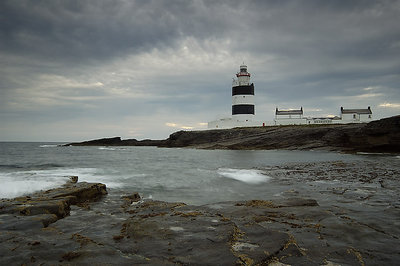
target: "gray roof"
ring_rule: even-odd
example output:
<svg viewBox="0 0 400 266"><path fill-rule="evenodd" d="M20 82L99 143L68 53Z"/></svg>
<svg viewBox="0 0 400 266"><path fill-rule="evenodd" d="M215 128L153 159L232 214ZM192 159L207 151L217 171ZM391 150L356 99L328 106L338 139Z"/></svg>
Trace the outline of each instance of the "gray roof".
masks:
<svg viewBox="0 0 400 266"><path fill-rule="evenodd" d="M344 114L372 114L372 112L369 106L367 109L344 109L342 106L341 108L341 113Z"/></svg>
<svg viewBox="0 0 400 266"><path fill-rule="evenodd" d="M279 115L303 115L303 110L302 108L298 110L278 110L278 108L276 108L276 113L274 114Z"/></svg>

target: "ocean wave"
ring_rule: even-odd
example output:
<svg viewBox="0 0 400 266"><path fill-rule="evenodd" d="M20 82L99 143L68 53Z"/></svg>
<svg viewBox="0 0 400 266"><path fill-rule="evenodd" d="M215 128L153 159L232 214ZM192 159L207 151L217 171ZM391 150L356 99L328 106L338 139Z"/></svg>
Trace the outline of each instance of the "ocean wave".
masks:
<svg viewBox="0 0 400 266"><path fill-rule="evenodd" d="M54 163L48 163L46 164L29 165L28 164L27 168L34 169L43 169L54 168L58 168L63 167L63 165Z"/></svg>
<svg viewBox="0 0 400 266"><path fill-rule="evenodd" d="M390 157L391 153L387 153L373 152L358 152L355 154L360 155L374 155L378 156L380 155L385 156L389 155Z"/></svg>
<svg viewBox="0 0 400 266"><path fill-rule="evenodd" d="M132 174L120 176L119 179L126 180L128 180L138 178L143 178L149 175L145 174L146 173L140 173L138 174Z"/></svg>
<svg viewBox="0 0 400 266"><path fill-rule="evenodd" d="M25 171L18 171L7 173L0 173L0 198L11 198L42 190L53 188L59 186L63 184L67 181L67 178L58 178L53 175L53 176L41 174L41 170L38 171L29 170Z"/></svg>
<svg viewBox="0 0 400 266"><path fill-rule="evenodd" d="M45 190L49 189L54 188L61 185L66 182L62 182L39 180L1 180L2 185L0 187L0 198L12 198L41 190Z"/></svg>
<svg viewBox="0 0 400 266"><path fill-rule="evenodd" d="M98 147L99 150L109 150L113 151L120 150L126 150L126 148L118 147Z"/></svg>
<svg viewBox="0 0 400 266"><path fill-rule="evenodd" d="M21 169L25 167L23 165L11 164L0 164L0 169Z"/></svg>
<svg viewBox="0 0 400 266"><path fill-rule="evenodd" d="M218 169L218 173L222 176L236 180L250 184L258 184L263 183L268 181L272 178L262 173L263 172L259 170L249 169L236 169L224 168L220 168Z"/></svg>
<svg viewBox="0 0 400 266"><path fill-rule="evenodd" d="M58 147L58 144L45 144L43 145L38 146L42 148L47 148Z"/></svg>
<svg viewBox="0 0 400 266"><path fill-rule="evenodd" d="M78 181L81 182L105 183L107 187L114 188L118 188L123 186L123 184L116 181L110 177L102 174L101 169L93 168L54 168L52 169L44 169L22 170L4 173L0 173L0 198L11 198L27 194L60 186L68 181L68 177L75 175L79 177Z"/></svg>
<svg viewBox="0 0 400 266"><path fill-rule="evenodd" d="M63 167L63 165L52 163L48 163L46 164L0 164L0 169L12 169L10 170L17 169L37 169L41 170L51 168L56 168Z"/></svg>

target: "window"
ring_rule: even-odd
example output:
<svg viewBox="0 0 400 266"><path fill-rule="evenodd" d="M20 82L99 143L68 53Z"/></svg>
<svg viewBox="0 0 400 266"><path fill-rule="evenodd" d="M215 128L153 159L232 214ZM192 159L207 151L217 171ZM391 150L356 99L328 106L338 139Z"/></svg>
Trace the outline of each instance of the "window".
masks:
<svg viewBox="0 0 400 266"><path fill-rule="evenodd" d="M356 119L356 114L353 114L353 119Z"/></svg>

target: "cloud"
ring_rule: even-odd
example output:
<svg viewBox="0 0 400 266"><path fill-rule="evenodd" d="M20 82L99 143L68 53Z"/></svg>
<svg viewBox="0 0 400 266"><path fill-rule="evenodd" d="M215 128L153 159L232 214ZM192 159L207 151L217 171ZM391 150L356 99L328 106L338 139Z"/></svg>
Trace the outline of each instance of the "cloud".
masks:
<svg viewBox="0 0 400 266"><path fill-rule="evenodd" d="M383 103L378 105L380 106L378 107L389 108L400 108L400 103Z"/></svg>
<svg viewBox="0 0 400 266"><path fill-rule="evenodd" d="M80 131L73 136L77 141L103 130L104 134L137 135L148 137L164 138L173 130L187 128L199 129L220 114L227 117L231 111L231 80L242 61L248 65L256 91L256 111L261 120L272 119L275 106L297 109L302 105L307 112L333 114L342 106L353 108L369 106L380 110L374 113L375 118L396 114L396 103L400 102L399 87L400 52L399 1L254 1L124 1L120 0L76 1L9 1L0 1L0 64L0 140L24 139L30 140L33 127L38 132L34 139L40 139L40 132L54 132L52 139L70 139L66 124L74 123L70 129ZM93 130L96 124L104 123L104 127L96 127L98 131ZM172 128L165 123L176 124Z"/></svg>
<svg viewBox="0 0 400 266"><path fill-rule="evenodd" d="M181 125L183 124L171 123L168 122L164 124L166 125L166 126L175 128L186 129L193 129L193 127L189 126Z"/></svg>
<svg viewBox="0 0 400 266"><path fill-rule="evenodd" d="M382 88L379 86L371 86L369 87L363 88L363 90L368 91L379 90Z"/></svg>
<svg viewBox="0 0 400 266"><path fill-rule="evenodd" d="M166 126L176 128L187 130L192 130L196 128L195 126L184 125L175 123L165 123ZM208 124L206 123L197 123L197 129L202 128Z"/></svg>
<svg viewBox="0 0 400 266"><path fill-rule="evenodd" d="M318 108L305 108L303 109L309 112L319 112L324 111L322 109Z"/></svg>
<svg viewBox="0 0 400 266"><path fill-rule="evenodd" d="M354 96L354 97L359 98L369 98L383 96L383 94L381 93L365 93L367 94L363 94Z"/></svg>
<svg viewBox="0 0 400 266"><path fill-rule="evenodd" d="M179 126L175 123L170 123L169 122L165 123L166 126L171 127L177 127Z"/></svg>

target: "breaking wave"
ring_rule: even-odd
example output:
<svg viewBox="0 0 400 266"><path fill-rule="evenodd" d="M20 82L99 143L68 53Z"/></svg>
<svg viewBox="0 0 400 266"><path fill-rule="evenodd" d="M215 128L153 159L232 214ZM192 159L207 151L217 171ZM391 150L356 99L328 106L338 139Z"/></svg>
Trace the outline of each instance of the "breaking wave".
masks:
<svg viewBox="0 0 400 266"><path fill-rule="evenodd" d="M99 173L99 169L93 168L57 168L53 169L41 169L17 171L6 173L0 173L0 198L11 198L38 191L45 190L61 186L69 180L67 176L78 175L79 181L90 182L98 182L105 183L109 187L120 187L123 185L119 182L115 181L111 178Z"/></svg>
<svg viewBox="0 0 400 266"><path fill-rule="evenodd" d="M218 174L222 176L236 180L250 184L257 184L267 182L272 178L262 173L262 171L258 170L239 169L221 168L219 169L218 170Z"/></svg>
<svg viewBox="0 0 400 266"><path fill-rule="evenodd" d="M98 147L99 150L109 150L113 151L120 150L126 150L126 148L116 147L105 147L101 146L103 147Z"/></svg>
<svg viewBox="0 0 400 266"><path fill-rule="evenodd" d="M63 167L63 165L59 164L52 163L42 164L38 164L22 163L20 164L0 164L0 169L10 170L17 169L40 169L56 168Z"/></svg>
<svg viewBox="0 0 400 266"><path fill-rule="evenodd" d="M38 147L45 148L50 148L57 147L60 145L56 144L43 144L45 145L41 145Z"/></svg>

